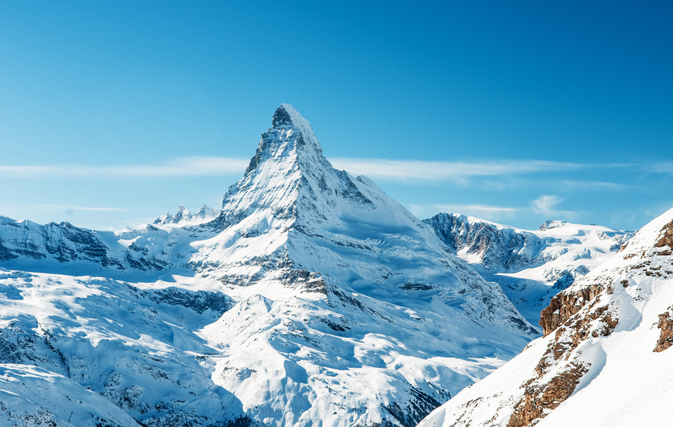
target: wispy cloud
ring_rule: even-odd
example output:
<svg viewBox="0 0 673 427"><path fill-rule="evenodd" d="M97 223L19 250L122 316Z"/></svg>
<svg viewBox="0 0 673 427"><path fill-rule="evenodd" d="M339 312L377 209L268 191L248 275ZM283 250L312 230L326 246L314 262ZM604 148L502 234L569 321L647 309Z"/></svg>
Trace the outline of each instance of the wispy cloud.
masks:
<svg viewBox="0 0 673 427"><path fill-rule="evenodd" d="M410 161L378 159L361 159L336 158L330 160L334 166L354 174L363 174L375 179L406 181L412 180L433 181L457 181L475 177L505 175L513 175L540 172L565 171L582 168L583 165L575 163L544 161L535 160L517 161L457 162L440 162L408 160Z"/></svg>
<svg viewBox="0 0 673 427"><path fill-rule="evenodd" d="M471 211L475 211L487 213L511 213L516 212L522 209L513 207L491 206L478 204L462 205L444 205L434 205L434 207L441 210L446 212L461 213Z"/></svg>
<svg viewBox="0 0 673 427"><path fill-rule="evenodd" d="M595 191L620 191L639 188L634 185L610 182L594 181L561 180L554 182L554 185L560 185L566 188L589 191L597 190Z"/></svg>
<svg viewBox="0 0 673 427"><path fill-rule="evenodd" d="M102 212L123 212L127 211L126 209L109 207L98 207L78 206L58 204L33 204L32 206L43 209L64 210L70 213L77 211Z"/></svg>
<svg viewBox="0 0 673 427"><path fill-rule="evenodd" d="M18 177L34 178L53 177L112 177L117 176L148 177L212 176L239 174L245 170L249 160L221 157L184 157L169 161L162 164L146 165L55 165L41 166L35 165L13 166L0 166L0 175Z"/></svg>
<svg viewBox="0 0 673 427"><path fill-rule="evenodd" d="M458 162L348 158L332 158L331 162L336 168L345 170L356 175L362 174L383 181L411 181L432 182L449 181L466 184L471 179L482 177L497 177L541 173L560 172L592 168L631 168L643 165L623 164L588 164L539 160L517 160ZM0 176L23 178L67 177L169 177L204 176L218 176L242 174L249 162L249 159L207 156L193 156L178 158L155 164L115 165L91 165L73 164L51 165L0 165ZM624 185L605 182L585 182L567 180L568 184L576 187L612 189L621 189ZM657 173L673 173L673 163L659 163L652 167L651 171Z"/></svg>
<svg viewBox="0 0 673 427"><path fill-rule="evenodd" d="M673 174L673 162L660 162L647 166L647 170L651 172L666 174Z"/></svg>
<svg viewBox="0 0 673 427"><path fill-rule="evenodd" d="M557 213L556 207L565 199L558 196L552 195L544 195L536 199L531 202L531 207L535 212L540 213L547 215Z"/></svg>

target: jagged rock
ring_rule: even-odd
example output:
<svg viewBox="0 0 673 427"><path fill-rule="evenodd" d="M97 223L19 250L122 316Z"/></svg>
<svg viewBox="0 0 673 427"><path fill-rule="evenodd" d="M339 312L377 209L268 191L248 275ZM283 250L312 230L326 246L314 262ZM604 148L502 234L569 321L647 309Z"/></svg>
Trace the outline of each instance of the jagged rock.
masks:
<svg viewBox="0 0 673 427"><path fill-rule="evenodd" d="M557 220L550 220L541 225L538 231L526 231L458 214L442 213L424 221L434 229L439 238L443 241L462 258L469 262L487 280L497 282L519 311L531 322L537 323L540 318L540 311L550 303L553 296L560 291L567 288L617 251L622 244L633 236L633 232L624 232L593 225L579 225Z"/></svg>
<svg viewBox="0 0 673 427"><path fill-rule="evenodd" d="M660 336L655 347L654 352L661 352L667 349L673 345L673 313L672 315L673 305L665 313L659 314L657 326L660 330Z"/></svg>

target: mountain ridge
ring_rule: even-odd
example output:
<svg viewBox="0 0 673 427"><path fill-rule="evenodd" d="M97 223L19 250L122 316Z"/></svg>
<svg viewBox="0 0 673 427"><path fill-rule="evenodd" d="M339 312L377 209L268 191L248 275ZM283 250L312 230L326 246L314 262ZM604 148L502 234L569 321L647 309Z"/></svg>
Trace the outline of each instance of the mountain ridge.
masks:
<svg viewBox="0 0 673 427"><path fill-rule="evenodd" d="M671 422L670 392L673 376L668 368L673 361L673 353L669 349L673 301L673 238L673 208L642 228L610 259L552 298L550 305L543 310L540 322L544 329L544 336L530 343L524 351L490 376L460 393L425 419L419 426L424 427L490 426L495 424L509 427L558 426L576 422L580 413L582 426L631 426L645 423L652 426L665 426Z"/></svg>
<svg viewBox="0 0 673 427"><path fill-rule="evenodd" d="M612 256L633 236L633 232L615 230L600 226L572 224L564 221L548 220L536 230L524 230L458 214L441 213L423 221L434 229L437 236L461 258L469 263L487 280L498 283L508 297L529 322L537 324L542 309L548 305L554 295L585 275Z"/></svg>

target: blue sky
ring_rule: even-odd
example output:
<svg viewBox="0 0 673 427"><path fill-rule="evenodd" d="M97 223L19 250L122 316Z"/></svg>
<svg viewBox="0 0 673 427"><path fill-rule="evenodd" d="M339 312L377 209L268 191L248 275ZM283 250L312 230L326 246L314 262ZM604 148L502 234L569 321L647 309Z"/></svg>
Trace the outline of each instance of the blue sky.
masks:
<svg viewBox="0 0 673 427"><path fill-rule="evenodd" d="M669 2L427 2L142 2L0 2L0 215L40 222L69 221L80 226L105 229L136 225L185 204L194 211L203 203L218 207L227 188L239 178L280 102L291 103L311 122L326 155L338 167L371 176L385 191L423 218L440 211L460 212L524 228L535 228L549 217L635 230L673 205L673 3Z"/></svg>

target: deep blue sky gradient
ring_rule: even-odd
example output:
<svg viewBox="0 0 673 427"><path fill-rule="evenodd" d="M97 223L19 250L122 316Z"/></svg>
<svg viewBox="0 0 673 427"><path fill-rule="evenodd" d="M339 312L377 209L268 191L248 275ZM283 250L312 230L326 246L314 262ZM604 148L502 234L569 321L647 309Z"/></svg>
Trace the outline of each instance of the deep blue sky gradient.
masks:
<svg viewBox="0 0 673 427"><path fill-rule="evenodd" d="M441 210L452 210L530 229L550 217L635 229L673 205L673 2L478 2L242 2L0 2L0 215L43 222L67 220L79 225L98 228L118 228L151 219L183 203L195 210L203 203L218 205L228 186L240 177L242 171L204 176L136 176L105 174L30 173L1 167L45 166L65 169L83 166L163 165L188 156L251 158L275 108L283 101L294 105L312 124L328 158L485 163L537 160L577 164L571 169L446 179L373 177L385 191L423 218Z"/></svg>

